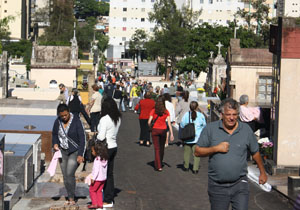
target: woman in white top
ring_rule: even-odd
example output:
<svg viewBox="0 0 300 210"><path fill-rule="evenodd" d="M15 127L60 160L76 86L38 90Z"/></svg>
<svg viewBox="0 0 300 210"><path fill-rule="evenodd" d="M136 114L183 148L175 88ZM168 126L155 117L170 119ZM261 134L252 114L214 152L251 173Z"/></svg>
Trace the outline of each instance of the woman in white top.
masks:
<svg viewBox="0 0 300 210"><path fill-rule="evenodd" d="M163 94L165 101L165 105L166 109L169 111L170 117L170 121L172 125L175 121L175 109L173 103L172 105L172 100L170 94L168 93L164 93L166 94ZM165 147L168 147L169 132L168 123L167 125L167 129L166 140Z"/></svg>
<svg viewBox="0 0 300 210"><path fill-rule="evenodd" d="M119 110L115 101L112 98L108 97L102 102L101 111L101 117L100 121L98 125L98 133L97 137L100 141L107 140L108 153L109 157L108 162L107 175L107 179L104 188L104 200L103 207L113 207L114 197L114 179L113 175L114 159L117 153L117 136L118 132L121 122L121 114Z"/></svg>

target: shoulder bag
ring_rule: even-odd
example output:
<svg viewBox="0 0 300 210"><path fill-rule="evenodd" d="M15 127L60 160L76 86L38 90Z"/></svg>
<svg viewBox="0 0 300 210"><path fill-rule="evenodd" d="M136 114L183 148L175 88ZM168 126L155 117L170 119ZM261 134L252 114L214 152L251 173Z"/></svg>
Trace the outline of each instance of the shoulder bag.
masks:
<svg viewBox="0 0 300 210"><path fill-rule="evenodd" d="M153 127L159 116L157 114L157 117L152 121L151 122L151 123L149 127L149 132L152 132Z"/></svg>
<svg viewBox="0 0 300 210"><path fill-rule="evenodd" d="M179 133L179 139L183 140L184 141L190 140L195 138L195 127L194 123L191 123L190 120L190 115L191 115L189 111L189 123L182 128Z"/></svg>

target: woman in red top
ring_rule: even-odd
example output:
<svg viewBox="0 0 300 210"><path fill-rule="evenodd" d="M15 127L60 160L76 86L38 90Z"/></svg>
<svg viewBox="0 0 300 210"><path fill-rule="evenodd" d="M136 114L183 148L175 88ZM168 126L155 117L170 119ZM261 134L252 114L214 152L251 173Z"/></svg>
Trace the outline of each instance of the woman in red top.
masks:
<svg viewBox="0 0 300 210"><path fill-rule="evenodd" d="M168 111L165 107L165 100L163 96L159 96L156 102L155 107L150 113L150 117L148 121L148 125L150 126L152 120L156 121L155 122L152 129L152 140L154 145L155 153L155 169L158 171L162 171L162 164L164 153L164 152L166 137L167 128L166 123L166 118L170 131L170 140L173 141L174 139L173 132L170 120L170 115Z"/></svg>
<svg viewBox="0 0 300 210"><path fill-rule="evenodd" d="M144 145L144 144L146 140L146 146L150 147L150 134L149 130L148 121L150 113L151 110L154 109L155 105L155 101L151 99L151 94L150 92L146 92L144 96L144 99L140 100L138 104L137 104L135 108L136 112L139 108L140 110L139 120L140 124L140 143L139 141L140 146Z"/></svg>

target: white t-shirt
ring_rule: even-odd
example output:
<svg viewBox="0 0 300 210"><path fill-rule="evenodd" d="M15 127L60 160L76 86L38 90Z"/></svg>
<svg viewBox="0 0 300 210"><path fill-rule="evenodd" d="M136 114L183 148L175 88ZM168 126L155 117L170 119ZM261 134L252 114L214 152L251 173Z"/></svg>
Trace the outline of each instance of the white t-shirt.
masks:
<svg viewBox="0 0 300 210"><path fill-rule="evenodd" d="M165 101L165 106L168 111L169 111L170 115L170 121L173 122L175 121L175 111L174 106L171 102L167 101Z"/></svg>
<svg viewBox="0 0 300 210"><path fill-rule="evenodd" d="M101 102L102 98L101 94L97 91L98 92L94 92L92 96L92 100L94 100L94 103L90 111L91 113L94 112L100 112L101 110Z"/></svg>
<svg viewBox="0 0 300 210"><path fill-rule="evenodd" d="M98 132L97 139L102 140L106 139L108 147L108 149L114 148L117 147L117 136L119 128L121 123L121 119L120 118L116 126L108 114L106 115L101 118L97 128L98 130Z"/></svg>

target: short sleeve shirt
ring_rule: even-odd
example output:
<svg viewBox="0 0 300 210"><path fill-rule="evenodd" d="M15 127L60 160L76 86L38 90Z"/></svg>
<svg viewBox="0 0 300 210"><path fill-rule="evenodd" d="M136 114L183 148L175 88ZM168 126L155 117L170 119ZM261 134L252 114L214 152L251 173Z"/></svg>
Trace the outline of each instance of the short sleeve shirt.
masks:
<svg viewBox="0 0 300 210"><path fill-rule="evenodd" d="M223 142L229 142L229 151L226 153L216 153L210 156L209 155L209 159L208 174L209 178L216 182L225 183L235 182L241 177L247 175L247 149L250 149L251 154L255 154L259 149L256 137L250 127L245 123L239 121L238 126L235 131L231 135L225 131L221 120L209 124L204 128L201 134L197 144L200 147L210 147L215 146Z"/></svg>
<svg viewBox="0 0 300 210"><path fill-rule="evenodd" d="M90 111L91 113L94 112L100 112L101 110L101 101L102 97L100 93L97 91L98 92L94 92L92 96L92 100L94 100L94 103Z"/></svg>
<svg viewBox="0 0 300 210"><path fill-rule="evenodd" d="M155 109L152 109L150 113L150 117L151 116L154 118L151 120L155 121L153 120L157 119L155 123L153 127L153 128L158 129L167 129L166 122L167 117L171 115L169 114L168 110L165 110L165 112L162 116L158 117L158 118L156 117L158 116L155 112Z"/></svg>

